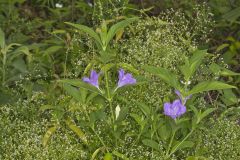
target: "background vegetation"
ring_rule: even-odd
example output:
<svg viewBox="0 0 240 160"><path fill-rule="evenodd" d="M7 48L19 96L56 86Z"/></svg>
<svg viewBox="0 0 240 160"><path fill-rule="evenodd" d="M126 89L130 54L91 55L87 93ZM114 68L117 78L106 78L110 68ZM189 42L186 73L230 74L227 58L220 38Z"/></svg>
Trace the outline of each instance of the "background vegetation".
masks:
<svg viewBox="0 0 240 160"><path fill-rule="evenodd" d="M174 99L173 89L159 78L150 74L148 70L142 68L149 65L167 69L177 76L182 82L192 86L200 82L214 79L240 88L240 0L210 0L206 1L184 0L94 0L0 0L0 6L0 140L0 159L92 159L134 159L138 160L155 159L186 159L190 160L203 159L227 159L236 160L240 159L239 132L239 101L240 91L236 89L223 89L201 93L189 100L188 105L193 105L201 112L210 108L214 108L189 138L189 143L172 154L168 158L168 146L172 132L161 132L169 129L163 128L151 129L169 122L161 116L163 103ZM82 100L71 91L75 89L73 86L56 82L62 79L81 79L84 75L88 75L91 69L101 70L111 68L110 77L110 86L114 86L117 78L117 71L119 67L123 68L132 73L140 83L133 87L127 87L115 95L116 99L111 105L121 107L121 119L116 122L117 128L113 133L109 127L108 118L110 114L108 101L102 97L86 92L77 94L86 96L90 100ZM115 68L108 66L104 68L101 59L107 58L102 56L99 63L99 50L91 36L73 27L65 22L84 25L90 27L99 34L104 31L104 22L109 27L127 18L139 17L117 32L109 44L109 51L113 56ZM203 59L191 81L184 81L184 76L179 66L183 65L196 49L207 51L209 54ZM191 128L190 120L186 118L175 137L182 139ZM156 148L153 137L155 134L160 136L161 141ZM195 119L194 109L189 109L188 118ZM108 151L104 148L101 139L113 150ZM151 111L149 116L142 110L148 106ZM85 139L87 139L90 145L85 145ZM101 82L106 86L108 82ZM102 81L106 78L100 77Z"/></svg>

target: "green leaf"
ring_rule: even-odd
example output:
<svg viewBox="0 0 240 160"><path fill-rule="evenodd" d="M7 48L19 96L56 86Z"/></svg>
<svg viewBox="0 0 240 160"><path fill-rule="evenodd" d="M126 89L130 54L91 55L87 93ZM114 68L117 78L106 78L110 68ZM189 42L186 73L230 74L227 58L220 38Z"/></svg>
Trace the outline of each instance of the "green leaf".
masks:
<svg viewBox="0 0 240 160"><path fill-rule="evenodd" d="M80 102L83 102L84 101L81 96L79 89L77 89L77 88L70 85L66 83L64 84L63 85L64 90L76 100Z"/></svg>
<svg viewBox="0 0 240 160"><path fill-rule="evenodd" d="M139 115L132 113L130 115L141 127L142 125L142 121L143 121L141 117Z"/></svg>
<svg viewBox="0 0 240 160"><path fill-rule="evenodd" d="M228 12L222 16L225 20L232 22L236 21L238 18L239 16L240 18L240 7L238 7Z"/></svg>
<svg viewBox="0 0 240 160"><path fill-rule="evenodd" d="M236 88L236 87L219 81L203 81L205 82L201 82L192 88L193 89L188 92L189 96L190 94L194 94L206 91L215 90L219 90L232 88Z"/></svg>
<svg viewBox="0 0 240 160"><path fill-rule="evenodd" d="M2 49L5 48L5 44L6 46L5 41L5 35L1 28L0 29L0 46Z"/></svg>
<svg viewBox="0 0 240 160"><path fill-rule="evenodd" d="M169 138L170 138L171 134L171 126L167 125L168 124L164 124L160 126L158 132L161 138L165 141Z"/></svg>
<svg viewBox="0 0 240 160"><path fill-rule="evenodd" d="M140 102L136 102L138 107L139 107L144 114L146 116L150 116L151 113L150 108L150 107L144 103Z"/></svg>
<svg viewBox="0 0 240 160"><path fill-rule="evenodd" d="M223 90L223 95L222 93L221 99L224 103L227 107L228 106L233 105L238 103L238 99L236 95L232 90L233 89L225 89L227 90Z"/></svg>
<svg viewBox="0 0 240 160"><path fill-rule="evenodd" d="M77 126L76 125L70 118L66 118L68 119L65 121L67 126L74 132L78 135L78 137L82 140L84 144L88 144L87 139L85 135L81 129Z"/></svg>
<svg viewBox="0 0 240 160"><path fill-rule="evenodd" d="M179 83L178 83L176 75L175 75L168 70L160 67L146 66L142 67L148 72L149 72L159 77L164 81L170 85L171 86L177 89L179 89Z"/></svg>
<svg viewBox="0 0 240 160"><path fill-rule="evenodd" d="M43 112L43 111L53 109L57 108L56 107L51 105L44 105L42 106L41 106L39 110Z"/></svg>
<svg viewBox="0 0 240 160"><path fill-rule="evenodd" d="M104 160L113 160L113 157L111 153L106 153L104 157Z"/></svg>
<svg viewBox="0 0 240 160"><path fill-rule="evenodd" d="M65 23L74 27L84 32L85 33L89 34L89 36L91 36L95 41L98 46L102 46L102 43L100 38L96 32L92 29L86 26L78 24L74 24L69 22L65 22Z"/></svg>
<svg viewBox="0 0 240 160"><path fill-rule="evenodd" d="M71 85L81 88L83 88L92 92L100 94L102 93L95 87L84 82L81 81L83 80L79 80L65 79L61 79L63 80L58 80L57 82L70 84Z"/></svg>
<svg viewBox="0 0 240 160"><path fill-rule="evenodd" d="M50 55L55 53L64 47L60 46L52 46L48 48L44 51L45 54Z"/></svg>
<svg viewBox="0 0 240 160"><path fill-rule="evenodd" d="M192 148L194 145L195 144L191 141L182 141L184 142L180 141L182 142L177 142L173 148L172 147L172 151L176 152L176 151L186 148Z"/></svg>
<svg viewBox="0 0 240 160"><path fill-rule="evenodd" d="M120 68L122 68L136 74L139 74L139 71L130 64L124 63L119 63L116 65Z"/></svg>
<svg viewBox="0 0 240 160"><path fill-rule="evenodd" d="M47 144L51 136L55 133L58 128L58 126L54 126L50 128L49 128L45 134L43 138L43 142L42 140L43 144L44 148Z"/></svg>
<svg viewBox="0 0 240 160"><path fill-rule="evenodd" d="M118 157L124 160L129 160L129 158L128 158L124 155L123 154L116 151L113 151L113 154Z"/></svg>
<svg viewBox="0 0 240 160"><path fill-rule="evenodd" d="M215 73L218 73L223 76L235 76L240 75L240 73L237 73L232 71L220 66L215 63L214 63L210 65L210 69L213 73L217 74Z"/></svg>
<svg viewBox="0 0 240 160"><path fill-rule="evenodd" d="M188 60L187 58L185 63L184 65L180 67L181 71L184 75L186 80L189 80L193 75L195 72L197 68L198 68L207 52L206 50L196 50L195 52L194 50L192 57Z"/></svg>
<svg viewBox="0 0 240 160"><path fill-rule="evenodd" d="M140 18L134 17L136 18L129 18L117 23L118 24L113 25L109 30L107 35L106 44L105 42L107 48L108 43L113 39L113 38L116 34L118 32L129 25L131 23L139 19Z"/></svg>
<svg viewBox="0 0 240 160"><path fill-rule="evenodd" d="M189 156L185 159L188 160L207 160L209 159L201 156Z"/></svg>
<svg viewBox="0 0 240 160"><path fill-rule="evenodd" d="M156 150L157 151L159 151L159 147L158 143L153 140L149 139L146 139L142 140L142 142L143 144Z"/></svg>
<svg viewBox="0 0 240 160"><path fill-rule="evenodd" d="M217 47L216 52L218 52L224 49L224 48L229 47L229 44L225 43Z"/></svg>
<svg viewBox="0 0 240 160"><path fill-rule="evenodd" d="M97 156L100 151L104 150L104 147L101 147L96 150L94 152L91 157L91 160L94 160L96 156Z"/></svg>
<svg viewBox="0 0 240 160"><path fill-rule="evenodd" d="M204 112L200 114L199 119L200 117L199 122L204 118L210 114L217 109L215 108L210 108L204 111Z"/></svg>

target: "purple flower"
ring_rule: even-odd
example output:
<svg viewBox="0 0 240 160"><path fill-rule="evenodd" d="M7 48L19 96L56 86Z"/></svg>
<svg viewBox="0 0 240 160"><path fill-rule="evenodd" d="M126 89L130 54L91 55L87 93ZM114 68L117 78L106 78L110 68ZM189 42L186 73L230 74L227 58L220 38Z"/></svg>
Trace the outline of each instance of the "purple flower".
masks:
<svg viewBox="0 0 240 160"><path fill-rule="evenodd" d="M172 104L170 103L164 103L164 114L174 119L176 119L176 118L181 116L182 115L186 112L186 106L183 105L180 99L175 100Z"/></svg>
<svg viewBox="0 0 240 160"><path fill-rule="evenodd" d="M188 97L183 97L180 92L179 90L175 90L175 92L178 96L180 99L182 104L185 105L188 99L189 99L193 96L192 95L186 96Z"/></svg>
<svg viewBox="0 0 240 160"><path fill-rule="evenodd" d="M132 74L128 73L125 74L125 71L122 69L120 69L119 72L119 76L118 77L119 79L117 88L119 88L123 86L131 84L135 84L136 83L136 79L134 78L133 78Z"/></svg>
<svg viewBox="0 0 240 160"><path fill-rule="evenodd" d="M99 87L98 78L100 73L98 74L95 70L91 70L90 78L86 77L83 77L83 81L92 85L99 89Z"/></svg>

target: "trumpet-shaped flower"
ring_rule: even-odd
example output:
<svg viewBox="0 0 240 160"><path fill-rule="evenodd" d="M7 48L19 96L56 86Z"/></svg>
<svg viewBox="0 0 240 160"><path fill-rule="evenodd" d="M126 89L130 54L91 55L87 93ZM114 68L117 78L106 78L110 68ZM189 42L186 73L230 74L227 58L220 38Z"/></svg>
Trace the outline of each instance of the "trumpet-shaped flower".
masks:
<svg viewBox="0 0 240 160"><path fill-rule="evenodd" d="M134 78L133 78L132 74L128 73L125 74L125 71L122 69L120 69L119 72L119 77L118 75L119 81L118 79L118 84L117 88L119 88L123 86L131 84L135 84L136 83L136 79Z"/></svg>
<svg viewBox="0 0 240 160"><path fill-rule="evenodd" d="M170 103L165 103L164 106L164 114L174 119L176 119L176 118L181 116L182 115L186 112L186 106L183 105L180 99L175 100L172 104Z"/></svg>
<svg viewBox="0 0 240 160"><path fill-rule="evenodd" d="M99 89L99 85L98 80L100 72L99 74L94 70L92 70L89 78L87 77L83 77L83 81L92 85Z"/></svg>

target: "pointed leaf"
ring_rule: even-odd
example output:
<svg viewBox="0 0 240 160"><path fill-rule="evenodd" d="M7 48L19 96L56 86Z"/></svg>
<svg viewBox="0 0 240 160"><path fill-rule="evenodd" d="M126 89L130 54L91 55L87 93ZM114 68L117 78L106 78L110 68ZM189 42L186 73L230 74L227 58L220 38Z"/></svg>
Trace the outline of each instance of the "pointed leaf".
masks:
<svg viewBox="0 0 240 160"><path fill-rule="evenodd" d="M83 88L92 92L96 93L101 94L99 90L97 88L86 83L81 80L66 79L61 79L63 80L58 80L57 82L70 84L71 85L81 88Z"/></svg>
<svg viewBox="0 0 240 160"><path fill-rule="evenodd" d="M80 102L83 102L83 98L82 100L81 95L79 89L77 89L77 88L70 85L66 83L62 85L64 86L63 87L68 94L70 95L76 100Z"/></svg>
<svg viewBox="0 0 240 160"><path fill-rule="evenodd" d="M204 112L200 114L200 121L204 118L210 114L217 109L215 108L210 108L204 111Z"/></svg>
<svg viewBox="0 0 240 160"><path fill-rule="evenodd" d="M158 143L153 140L149 139L146 139L142 140L142 142L143 144L156 150L157 151L159 151L159 147Z"/></svg>
<svg viewBox="0 0 240 160"><path fill-rule="evenodd" d="M191 141L182 141L184 142L180 141L182 142L177 142L177 143L172 149L172 151L176 152L177 151L181 149L188 148L192 148L194 145L195 144Z"/></svg>
<svg viewBox="0 0 240 160"><path fill-rule="evenodd" d="M118 32L129 25L131 23L139 19L140 18L134 17L136 18L129 18L124 20L120 22L119 22L111 27L108 32L106 41L106 45L108 45L108 44L113 38L116 34Z"/></svg>
<svg viewBox="0 0 240 160"><path fill-rule="evenodd" d="M148 66L144 66L144 68L146 71L151 73L159 77L164 81L170 85L171 86L177 89L179 88L179 83L178 83L176 75L175 75L168 70L164 68L158 67Z"/></svg>
<svg viewBox="0 0 240 160"><path fill-rule="evenodd" d="M66 122L67 126L74 132L78 135L78 137L82 140L84 144L88 144L87 139L85 135L81 129L77 126L76 125L69 117L65 122Z"/></svg>
<svg viewBox="0 0 240 160"><path fill-rule="evenodd" d="M201 82L192 88L193 89L188 92L189 96L190 94L194 94L206 91L215 90L219 90L232 88L236 88L236 87L219 81L203 81L205 82Z"/></svg>
<svg viewBox="0 0 240 160"><path fill-rule="evenodd" d="M113 154L118 157L124 160L129 160L129 158L128 158L123 154L116 151L113 151Z"/></svg>
<svg viewBox="0 0 240 160"><path fill-rule="evenodd" d="M91 160L94 160L95 158L98 154L98 153L104 149L104 147L101 147L96 150L94 152L91 157Z"/></svg>
<svg viewBox="0 0 240 160"><path fill-rule="evenodd" d="M54 131L55 133L58 128L58 126L54 126L50 128L49 128L45 134L43 138L43 144L44 148L47 144L47 143L52 135L54 134Z"/></svg>
<svg viewBox="0 0 240 160"><path fill-rule="evenodd" d="M0 29L0 46L2 49L5 48L5 44L6 46L5 41L5 35L1 28Z"/></svg>
<svg viewBox="0 0 240 160"><path fill-rule="evenodd" d="M102 43L100 38L96 32L92 29L86 26L78 24L74 24L69 22L65 22L65 23L74 27L84 32L85 33L89 34L93 39L94 37L94 39L97 44L97 45L102 46Z"/></svg>

